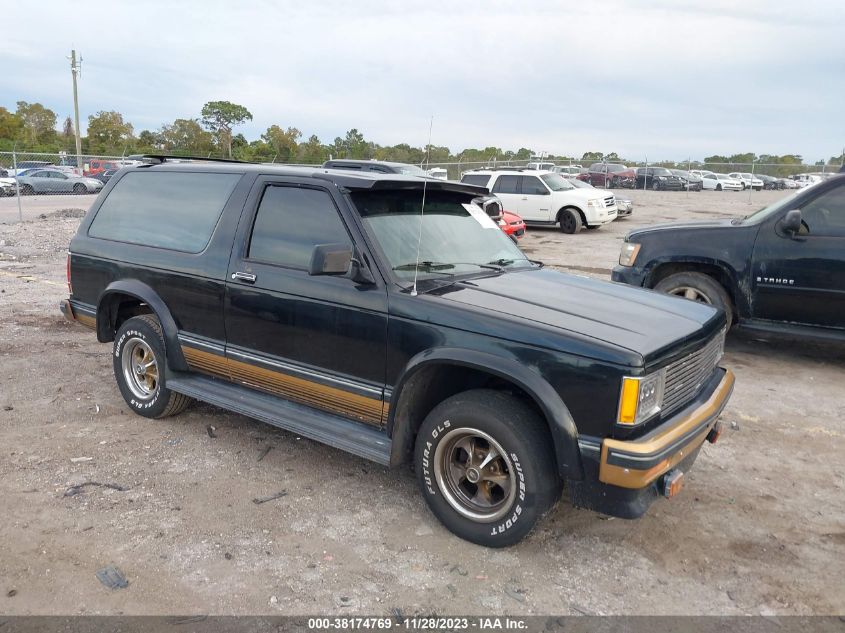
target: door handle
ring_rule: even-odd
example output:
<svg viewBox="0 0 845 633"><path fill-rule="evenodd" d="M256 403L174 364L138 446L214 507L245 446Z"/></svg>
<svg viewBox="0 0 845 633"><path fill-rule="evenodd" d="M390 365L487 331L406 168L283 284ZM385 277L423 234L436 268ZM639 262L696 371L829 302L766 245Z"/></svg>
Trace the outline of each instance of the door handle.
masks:
<svg viewBox="0 0 845 633"><path fill-rule="evenodd" d="M528 200L527 196L523 196L522 199L522 201L526 201Z"/></svg>
<svg viewBox="0 0 845 633"><path fill-rule="evenodd" d="M255 283L257 278L254 274L242 272L236 272L231 275L232 280L242 281L248 283Z"/></svg>

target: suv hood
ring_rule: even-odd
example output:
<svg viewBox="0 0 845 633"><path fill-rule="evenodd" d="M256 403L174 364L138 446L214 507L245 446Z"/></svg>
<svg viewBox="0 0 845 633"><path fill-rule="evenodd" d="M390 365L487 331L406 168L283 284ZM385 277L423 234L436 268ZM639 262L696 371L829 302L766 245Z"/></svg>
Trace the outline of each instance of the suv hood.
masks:
<svg viewBox="0 0 845 633"><path fill-rule="evenodd" d="M723 228L730 229L736 228L740 226L733 223L735 218L731 219L724 219L663 223L632 230L626 236L626 241L631 241L632 239L645 234L659 231L707 229L719 229Z"/></svg>
<svg viewBox="0 0 845 633"><path fill-rule="evenodd" d="M575 188L570 190L556 191L552 192L553 196L565 197L571 200L574 199L585 201L585 202L592 199L603 199L614 195L610 192L602 189Z"/></svg>
<svg viewBox="0 0 845 633"><path fill-rule="evenodd" d="M690 346L708 338L724 325L724 316L720 311L709 306L634 287L543 269L511 273L465 281L428 295L439 295L443 300L477 308L484 313L496 315L497 320L507 320L515 327L518 323L544 327L526 342L541 346L549 346L548 328L567 333L568 343L577 344L588 352L590 348L583 345L585 339L591 339L625 352L625 362L635 365L650 365L687 351ZM564 345L552 344L554 348L572 352ZM513 327L514 338L525 339L519 335Z"/></svg>

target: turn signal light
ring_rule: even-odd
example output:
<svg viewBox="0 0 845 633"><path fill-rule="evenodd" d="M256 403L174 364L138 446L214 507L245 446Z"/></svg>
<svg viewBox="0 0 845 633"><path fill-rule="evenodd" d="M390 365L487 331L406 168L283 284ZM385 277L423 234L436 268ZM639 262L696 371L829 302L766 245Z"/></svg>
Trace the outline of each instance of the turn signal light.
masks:
<svg viewBox="0 0 845 633"><path fill-rule="evenodd" d="M618 420L620 424L631 425L635 423L639 399L639 381L631 378L624 378L623 381Z"/></svg>
<svg viewBox="0 0 845 633"><path fill-rule="evenodd" d="M675 469L668 472L663 478L663 495L667 498L671 498L680 492L683 487L684 479L684 475L682 471Z"/></svg>

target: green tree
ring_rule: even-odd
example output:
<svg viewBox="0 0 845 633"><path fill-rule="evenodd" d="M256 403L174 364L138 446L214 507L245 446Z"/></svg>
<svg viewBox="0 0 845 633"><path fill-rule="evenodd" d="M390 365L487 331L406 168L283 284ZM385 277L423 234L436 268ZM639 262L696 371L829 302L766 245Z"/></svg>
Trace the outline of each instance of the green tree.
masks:
<svg viewBox="0 0 845 633"><path fill-rule="evenodd" d="M218 141L228 157L232 158L233 140L232 132L234 127L254 118L246 107L226 101L211 101L204 105L201 112L203 125L217 135Z"/></svg>
<svg viewBox="0 0 845 633"><path fill-rule="evenodd" d="M89 151L96 153L120 153L133 144L135 140L133 136L133 127L131 123L125 122L121 113L114 111L100 111L95 115L89 115L88 120L88 127L87 136Z"/></svg>
<svg viewBox="0 0 845 633"><path fill-rule="evenodd" d="M171 124L163 125L157 135L158 144L168 151L178 151L186 154L204 156L214 151L214 139L212 134L203 129L197 119L177 119Z"/></svg>
<svg viewBox="0 0 845 633"><path fill-rule="evenodd" d="M139 133L137 140L138 142L138 149L151 152L161 151L162 147L162 143L158 133L148 130L144 130Z"/></svg>
<svg viewBox="0 0 845 633"><path fill-rule="evenodd" d="M374 157L374 149L372 145L365 140L363 135L355 128L348 130L343 140L335 139L335 145L338 146L338 141L340 140L340 149L342 149L344 158L355 159L369 159Z"/></svg>
<svg viewBox="0 0 845 633"><path fill-rule="evenodd" d="M24 128L23 120L16 114L11 112L4 107L0 107L0 139L5 140L13 141L19 138Z"/></svg>
<svg viewBox="0 0 845 633"><path fill-rule="evenodd" d="M297 128L289 127L286 130L277 125L273 125L262 135L262 139L272 150L275 157L274 161L285 163L294 162L297 155L298 141L302 134Z"/></svg>
<svg viewBox="0 0 845 633"><path fill-rule="evenodd" d="M320 141L316 135L311 135L307 142L298 144L297 161L304 164L319 164L325 161L328 154L328 150Z"/></svg>
<svg viewBox="0 0 845 633"><path fill-rule="evenodd" d="M593 162L600 161L604 158L604 154L601 152L594 152L585 152L582 156L580 160L586 162Z"/></svg>
<svg viewBox="0 0 845 633"><path fill-rule="evenodd" d="M57 116L53 111L45 107L39 103L30 104L24 101L18 101L16 115L22 121L25 139L33 146L51 141L55 141Z"/></svg>

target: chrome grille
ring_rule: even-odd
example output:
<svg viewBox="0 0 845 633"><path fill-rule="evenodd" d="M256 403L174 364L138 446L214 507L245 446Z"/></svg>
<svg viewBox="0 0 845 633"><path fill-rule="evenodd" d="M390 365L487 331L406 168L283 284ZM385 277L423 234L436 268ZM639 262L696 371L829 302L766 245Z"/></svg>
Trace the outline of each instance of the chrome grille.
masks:
<svg viewBox="0 0 845 633"><path fill-rule="evenodd" d="M606 207L610 207L614 206L615 202L615 196L611 196L604 199Z"/></svg>
<svg viewBox="0 0 845 633"><path fill-rule="evenodd" d="M666 367L666 379L662 410L664 416L670 414L697 396L705 381L709 378L722 356L724 347L725 331L723 330L701 348Z"/></svg>

